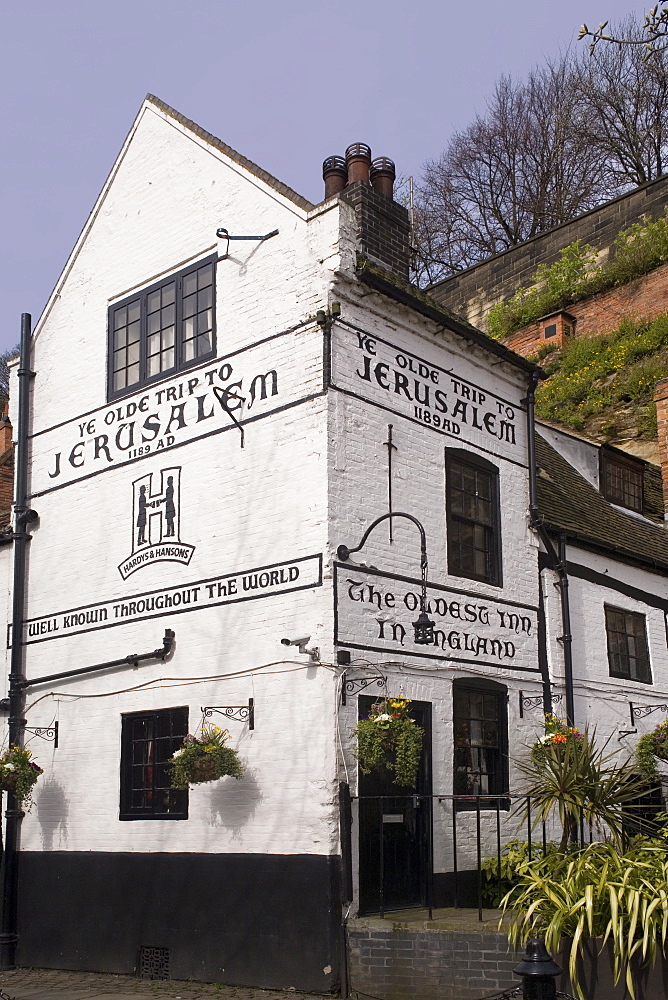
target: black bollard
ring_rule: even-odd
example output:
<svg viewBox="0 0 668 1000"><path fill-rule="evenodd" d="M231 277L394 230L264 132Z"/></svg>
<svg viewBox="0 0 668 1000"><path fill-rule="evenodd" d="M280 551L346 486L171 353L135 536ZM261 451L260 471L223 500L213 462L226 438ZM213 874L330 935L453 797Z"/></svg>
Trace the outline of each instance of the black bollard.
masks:
<svg viewBox="0 0 668 1000"><path fill-rule="evenodd" d="M543 939L536 937L528 940L523 958L519 965L513 970L515 974L522 977L523 1000L556 1000L556 977L560 975L562 970L552 959L546 949Z"/></svg>

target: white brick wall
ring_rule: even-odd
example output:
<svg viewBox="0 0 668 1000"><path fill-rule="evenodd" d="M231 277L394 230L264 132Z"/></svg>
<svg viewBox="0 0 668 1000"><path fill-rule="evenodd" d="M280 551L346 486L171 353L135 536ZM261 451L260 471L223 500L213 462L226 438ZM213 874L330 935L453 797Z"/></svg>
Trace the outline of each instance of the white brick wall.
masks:
<svg viewBox="0 0 668 1000"><path fill-rule="evenodd" d="M528 482L523 373L354 281L353 210L333 200L310 215L148 103L140 115L35 335L31 461L32 502L41 516L30 549L26 618L60 625L60 632L34 634L26 649L27 677L70 669L158 647L165 626L176 630L176 650L169 660L46 685L28 692L29 725L60 723L60 748L32 741L39 762L46 768L21 837L26 850L187 851L334 854L338 849L337 780L356 777L349 736L356 719L356 699L339 709L332 565L338 544L353 546L388 505L387 424L393 425L393 507L417 516L427 531L430 584L468 593L464 599L489 606L526 608L533 616L531 637L519 635L532 661L464 662L440 650L417 658L411 639L395 650L351 649L357 669L387 673L390 693L433 703L434 790L446 793L452 789L452 681L459 677L491 677L507 686L511 758L540 731L540 711L519 714L519 697L542 692L535 649L535 615L538 602L538 543L527 522ZM106 404L106 330L108 303L218 247L214 231L223 224L234 234L260 234L278 227L279 235L263 244L231 243L231 257L217 265L217 360L118 402ZM241 704L255 698L257 728L228 724L248 772L239 784L229 779L191 791L188 822L118 822L121 713L188 704L192 731L204 705ZM668 661L663 614L617 593L571 580L577 722L596 721L603 736L627 726L629 700L668 698ZM444 459L446 447L466 448L494 463L500 472L503 587L447 576ZM64 635L64 616L72 610L205 581L323 554L323 585L220 606L201 600L196 609L152 619L107 619L107 628ZM132 481L173 466L181 467L181 541L195 547L189 565L162 561L142 567L124 580L117 569L132 551ZM174 446L133 457L120 447L94 459L95 437L129 423L127 404L147 396L164 434L173 404L156 392L200 379L186 397L187 428L176 428ZM603 612L605 602L647 613L654 687L609 678ZM375 531L359 561L414 582L419 578L419 538L413 525L396 521L391 547L386 524ZM212 398L212 387L240 381L247 396L254 376L276 371L278 390L250 411L245 403L245 442ZM556 693L564 693L559 597L544 572L549 662ZM568 557L642 589L666 596L662 578L578 551ZM342 319L333 326L333 391L323 396L322 335L314 313L339 301ZM283 635L309 634L321 651L321 666L279 644ZM436 818L436 869L446 871L453 860L446 825ZM415 416L413 363L423 394L430 387L429 422ZM9 549L0 551L8 596ZM196 396L204 394L206 418L199 422ZM460 434L433 418L457 419ZM462 384L486 396L461 395Z"/></svg>

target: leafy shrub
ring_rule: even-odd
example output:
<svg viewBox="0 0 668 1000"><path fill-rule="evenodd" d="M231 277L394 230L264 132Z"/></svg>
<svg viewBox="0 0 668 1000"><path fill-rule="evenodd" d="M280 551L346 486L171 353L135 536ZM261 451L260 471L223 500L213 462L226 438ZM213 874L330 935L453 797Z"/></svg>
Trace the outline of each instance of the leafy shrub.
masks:
<svg viewBox="0 0 668 1000"><path fill-rule="evenodd" d="M488 318L488 331L491 337L501 338L546 314L566 306L574 301L574 297L585 286L587 277L594 267L596 253L595 248L577 241L562 249L556 262L550 266L543 264L538 267L531 286L519 289L508 302L495 305L490 311Z"/></svg>
<svg viewBox="0 0 668 1000"><path fill-rule="evenodd" d="M564 308L582 299L624 284L645 274L668 261L668 216L654 221L647 219L621 231L612 245L610 259L597 266L595 262L597 254L594 248L577 240L561 250L557 261L550 266L542 265L537 269L531 285L520 289L506 302L499 303L490 310L488 321L489 336L501 338L535 321L542 316Z"/></svg>
<svg viewBox="0 0 668 1000"><path fill-rule="evenodd" d="M557 851L557 845L547 842L544 850L542 844L532 843L530 850L528 842L515 838L502 846L500 856L489 857L482 862L481 868L485 876L483 887L483 905L493 908L497 908L505 896L520 883L521 877L519 873L522 866L531 860L538 861Z"/></svg>
<svg viewBox="0 0 668 1000"><path fill-rule="evenodd" d="M634 753L636 765L640 773L651 783L657 781L659 777L656 764L657 758L664 761L668 760L668 721L664 721L656 726L651 732L641 735L636 746Z"/></svg>

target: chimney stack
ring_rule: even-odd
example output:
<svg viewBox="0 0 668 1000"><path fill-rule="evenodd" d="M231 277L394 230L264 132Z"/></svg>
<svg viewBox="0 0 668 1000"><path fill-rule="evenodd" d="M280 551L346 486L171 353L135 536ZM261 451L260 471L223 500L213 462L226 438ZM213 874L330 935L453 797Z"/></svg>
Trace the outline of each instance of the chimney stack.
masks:
<svg viewBox="0 0 668 1000"><path fill-rule="evenodd" d="M668 521L668 378L662 378L657 383L654 395L657 411L657 428L664 503L664 516Z"/></svg>
<svg viewBox="0 0 668 1000"><path fill-rule="evenodd" d="M350 145L346 151L345 160L339 156L328 157L323 164L323 178L325 182L325 200L338 195L355 210L357 221L357 237L361 254L408 279L411 249L409 216L406 208L394 201L393 191L396 174L394 162L386 157L379 157L372 161L371 150L367 144L359 142Z"/></svg>

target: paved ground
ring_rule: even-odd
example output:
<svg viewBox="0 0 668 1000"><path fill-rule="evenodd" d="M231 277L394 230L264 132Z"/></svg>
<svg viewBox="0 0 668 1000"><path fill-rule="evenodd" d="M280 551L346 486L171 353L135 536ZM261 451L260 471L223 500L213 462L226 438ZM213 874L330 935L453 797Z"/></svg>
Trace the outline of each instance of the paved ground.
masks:
<svg viewBox="0 0 668 1000"><path fill-rule="evenodd" d="M290 990L285 991L225 986L219 984L188 981L156 981L144 980L129 976L23 968L0 973L0 990L11 998L18 1000L96 1000L103 997L107 1000L194 1000L299 1000L316 1000L312 994L307 995Z"/></svg>

